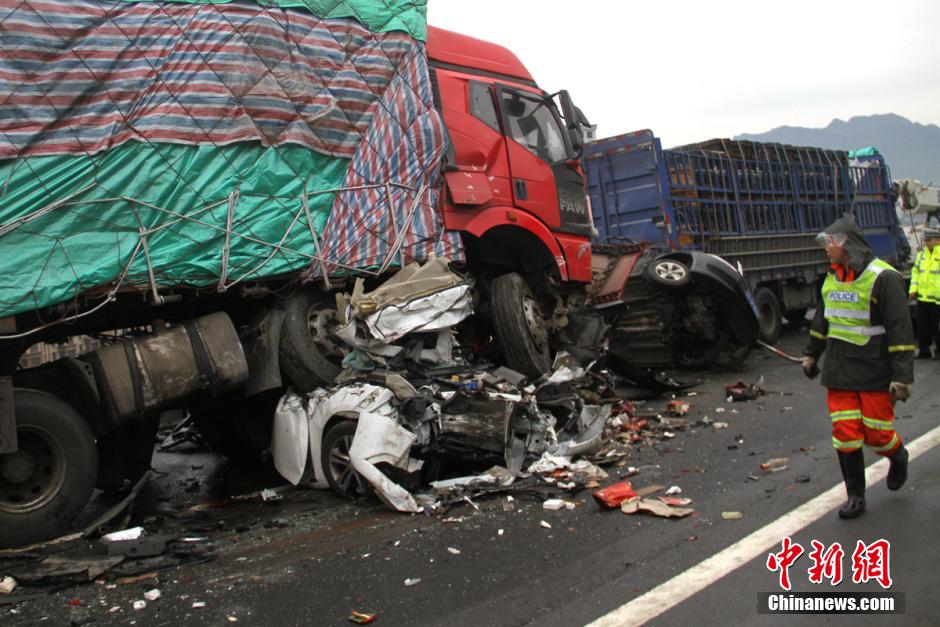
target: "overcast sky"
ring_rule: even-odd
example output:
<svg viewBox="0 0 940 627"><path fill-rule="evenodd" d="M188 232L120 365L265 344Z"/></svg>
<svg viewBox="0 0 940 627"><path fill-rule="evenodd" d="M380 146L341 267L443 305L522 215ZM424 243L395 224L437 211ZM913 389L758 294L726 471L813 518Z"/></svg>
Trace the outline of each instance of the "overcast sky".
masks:
<svg viewBox="0 0 940 627"><path fill-rule="evenodd" d="M940 124L940 2L933 0L789 0L770 3L759 0L655 0L640 3L628 0L428 0L428 23L511 47L545 90L567 89L603 137L650 127L669 146L744 133L763 132L782 125L824 127L833 119L892 112L924 124Z"/></svg>

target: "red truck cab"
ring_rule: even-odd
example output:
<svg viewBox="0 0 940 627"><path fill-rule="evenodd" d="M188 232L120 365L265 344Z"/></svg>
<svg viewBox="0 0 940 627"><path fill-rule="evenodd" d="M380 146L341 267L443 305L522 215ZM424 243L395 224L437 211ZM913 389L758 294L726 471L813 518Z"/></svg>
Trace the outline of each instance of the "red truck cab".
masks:
<svg viewBox="0 0 940 627"><path fill-rule="evenodd" d="M586 199L583 174L578 161L578 113L564 91L557 94L567 115L561 116L552 96L541 90L517 56L505 47L429 26L427 47L436 104L444 117L452 145L445 169L446 193L441 206L444 222L447 229L463 232L471 264L481 260L501 268L521 270L525 275L544 270L561 283L583 283L591 281L590 237L594 228Z"/></svg>

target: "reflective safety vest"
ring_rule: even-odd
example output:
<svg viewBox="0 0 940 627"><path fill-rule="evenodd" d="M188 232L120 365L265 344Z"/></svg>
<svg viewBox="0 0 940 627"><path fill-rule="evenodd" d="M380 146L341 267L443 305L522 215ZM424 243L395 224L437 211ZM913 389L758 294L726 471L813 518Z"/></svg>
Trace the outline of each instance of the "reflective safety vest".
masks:
<svg viewBox="0 0 940 627"><path fill-rule="evenodd" d="M897 272L894 268L880 259L874 259L853 282L840 282L832 272L827 277L822 288L822 297L825 317L829 324L828 337L837 339L861 346L867 345L871 337L887 333L883 325L871 325L870 308L872 292L877 278L882 272L888 271Z"/></svg>
<svg viewBox="0 0 940 627"><path fill-rule="evenodd" d="M933 247L932 253L927 255L925 267L920 279L924 291L923 298L918 299L934 303L940 303L940 245Z"/></svg>
<svg viewBox="0 0 940 627"><path fill-rule="evenodd" d="M927 301L930 287L929 262L931 261L932 253L931 249L925 247L919 251L911 270L910 295L916 293L918 301Z"/></svg>

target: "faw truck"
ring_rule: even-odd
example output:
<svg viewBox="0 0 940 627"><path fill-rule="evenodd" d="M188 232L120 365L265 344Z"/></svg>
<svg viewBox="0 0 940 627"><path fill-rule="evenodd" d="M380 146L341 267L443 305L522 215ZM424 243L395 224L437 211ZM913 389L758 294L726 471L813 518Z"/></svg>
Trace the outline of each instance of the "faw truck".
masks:
<svg viewBox="0 0 940 627"><path fill-rule="evenodd" d="M903 269L909 250L895 214L895 198L887 165L876 150L852 155L844 151L771 143L718 139L666 150L650 130L643 130L590 143L584 150L583 159L596 227L608 241L647 241L651 247L667 252L700 251L715 254L742 269L753 289L759 316L761 338L773 344L785 320L800 320L816 304L819 284L827 269L826 253L814 242L814 237L843 213L855 214L877 256Z"/></svg>
<svg viewBox="0 0 940 627"><path fill-rule="evenodd" d="M595 227L585 193L581 131L587 122L566 92L547 94L507 48L426 26L422 2L355 0L331 7L315 2L47 0L40 4L7 3L0 25L0 316L0 546L19 545L61 533L82 509L95 488L118 489L148 469L161 411L187 407L206 436L239 441L270 430L270 416L286 385L305 391L332 384L348 351L336 337L337 297L359 276L372 287L409 262L444 256L475 282L473 346L533 379L549 369L553 339L573 308L591 304L607 312L639 302L624 289L631 277L662 277L645 247L613 245L593 252ZM704 329L711 345L727 339L715 298L691 289L688 278L669 282L670 296L643 310L654 316L694 293L696 322L683 337ZM19 365L30 346L70 342L77 337L93 337L96 350L31 367ZM726 267L726 287L743 298L740 277ZM700 275L707 264L698 256L684 265Z"/></svg>

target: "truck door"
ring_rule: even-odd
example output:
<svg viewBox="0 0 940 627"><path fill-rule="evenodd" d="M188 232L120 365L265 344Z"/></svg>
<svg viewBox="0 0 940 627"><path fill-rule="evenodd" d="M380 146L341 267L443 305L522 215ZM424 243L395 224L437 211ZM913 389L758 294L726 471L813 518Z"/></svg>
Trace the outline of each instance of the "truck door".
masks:
<svg viewBox="0 0 940 627"><path fill-rule="evenodd" d="M514 204L536 215L554 231L590 236L592 226L587 211L583 178L576 164L563 125L552 101L537 94L497 84L497 98L500 106L510 165Z"/></svg>

